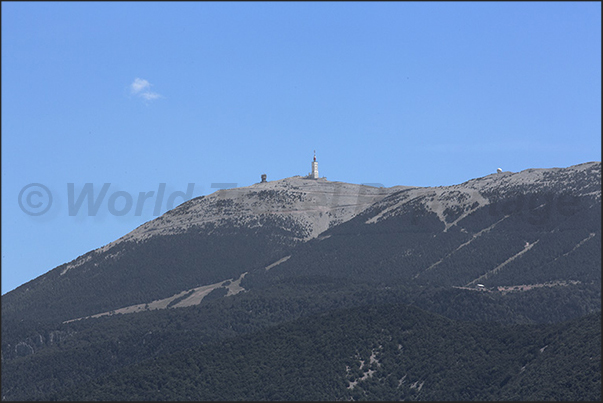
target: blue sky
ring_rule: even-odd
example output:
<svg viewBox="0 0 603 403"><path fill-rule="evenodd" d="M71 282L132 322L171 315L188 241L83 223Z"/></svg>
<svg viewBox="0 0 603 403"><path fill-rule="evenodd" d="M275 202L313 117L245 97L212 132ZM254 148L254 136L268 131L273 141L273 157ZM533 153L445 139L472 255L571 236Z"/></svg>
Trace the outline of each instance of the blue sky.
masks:
<svg viewBox="0 0 603 403"><path fill-rule="evenodd" d="M66 262L116 239L155 217L152 196L138 215L127 209L125 191L135 199L140 192L157 192L164 182L166 196L194 184L193 197L215 192L214 183L232 183L245 187L259 181L262 172L271 180L309 173L313 150L317 153L320 175L336 181L424 186L452 185L502 170L559 167L601 160L601 2L382 2L237 3L2 2L2 294ZM52 193L53 201L47 213L33 217L23 212L18 201L23 188L32 183L42 184ZM97 197L106 182L110 185L96 215L89 215L85 207L69 216L69 183L75 199L90 182ZM36 205L44 203L44 194L36 193L29 201ZM118 217L109 211L110 196L115 210L127 212ZM161 213L168 208L163 199Z"/></svg>

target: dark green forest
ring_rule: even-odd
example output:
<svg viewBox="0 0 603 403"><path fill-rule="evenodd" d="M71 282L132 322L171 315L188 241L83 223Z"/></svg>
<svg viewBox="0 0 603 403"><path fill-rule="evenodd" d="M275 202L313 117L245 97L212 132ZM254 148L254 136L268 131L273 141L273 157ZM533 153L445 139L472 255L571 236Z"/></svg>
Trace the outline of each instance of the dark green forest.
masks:
<svg viewBox="0 0 603 403"><path fill-rule="evenodd" d="M55 395L46 396L51 400L115 400L117 396L132 400L478 400L601 400L601 356L600 314L592 314L570 322L545 326L458 322L405 305L388 304L333 311L326 314L309 317L246 336L242 336L152 359Z"/></svg>
<svg viewBox="0 0 603 403"><path fill-rule="evenodd" d="M61 396L65 388L93 380L150 358L166 356L180 351L212 344L224 339L237 340L241 337L263 331L281 323L302 319L307 316L339 312L345 316L345 308L361 310L384 304L410 304L452 319L461 326L483 322L504 324L510 326L519 323L545 328L564 319L588 315L584 307L599 295L597 289L583 295L576 286L536 289L529 292L501 294L440 287L413 291L403 286L374 287L361 283L334 281L326 278L296 277L260 292L247 292L230 297L204 301L199 305L186 308L143 312L136 314L110 316L46 327L40 325L29 330L27 340L36 350L34 355L22 345L21 354L3 362L2 369L3 385L11 385L10 394L12 399L33 399L46 400L52 396ZM16 337L22 337L23 332L17 332ZM553 307L549 301L558 301Z"/></svg>

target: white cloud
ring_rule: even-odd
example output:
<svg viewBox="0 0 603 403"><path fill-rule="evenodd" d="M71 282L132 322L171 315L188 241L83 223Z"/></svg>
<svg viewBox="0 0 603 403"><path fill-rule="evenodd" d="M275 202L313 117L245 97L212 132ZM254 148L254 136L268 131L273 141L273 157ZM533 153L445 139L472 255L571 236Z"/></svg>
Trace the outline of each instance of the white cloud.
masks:
<svg viewBox="0 0 603 403"><path fill-rule="evenodd" d="M144 79L139 78L135 78L131 85L130 84L131 93L140 97L148 101L154 100L162 97L161 95L155 92L150 91L151 83Z"/></svg>
<svg viewBox="0 0 603 403"><path fill-rule="evenodd" d="M136 94L145 89L150 87L151 84L146 80L145 79L135 78L134 82L131 85L131 89L132 93Z"/></svg>
<svg viewBox="0 0 603 403"><path fill-rule="evenodd" d="M139 95L142 97L146 100L153 100L161 97L161 95L153 92L144 92Z"/></svg>

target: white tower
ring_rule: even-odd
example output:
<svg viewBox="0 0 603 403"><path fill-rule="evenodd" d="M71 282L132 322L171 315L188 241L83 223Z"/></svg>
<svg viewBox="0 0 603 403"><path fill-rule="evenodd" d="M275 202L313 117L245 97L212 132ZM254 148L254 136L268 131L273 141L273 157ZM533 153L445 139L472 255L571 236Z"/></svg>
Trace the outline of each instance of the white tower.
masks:
<svg viewBox="0 0 603 403"><path fill-rule="evenodd" d="M317 179L319 178L318 173L318 162L316 161L315 150L314 151L314 157L312 162L312 166L310 176L310 178Z"/></svg>

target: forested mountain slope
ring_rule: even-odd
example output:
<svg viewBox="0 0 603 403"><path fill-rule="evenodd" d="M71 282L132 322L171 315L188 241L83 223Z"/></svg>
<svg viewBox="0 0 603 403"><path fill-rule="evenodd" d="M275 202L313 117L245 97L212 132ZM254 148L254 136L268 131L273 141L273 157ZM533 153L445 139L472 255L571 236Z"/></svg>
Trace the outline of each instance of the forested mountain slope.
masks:
<svg viewBox="0 0 603 403"><path fill-rule="evenodd" d="M339 311L307 318L261 332L154 359L87 383L52 398L72 400L112 400L116 397L132 400L411 400L601 400L601 359L600 314L595 314L567 323L539 327L527 325L503 326L492 323L480 324L457 322L405 305L378 305Z"/></svg>
<svg viewBox="0 0 603 403"><path fill-rule="evenodd" d="M428 327L438 328L442 322L486 333L501 325L496 332L536 332L540 337L568 325L568 336L592 348L586 338L601 337L591 324L601 310L601 163L591 162L566 168L532 169L516 173L502 172L451 186L430 188L406 187L380 188L296 177L218 192L188 201L112 243L56 268L2 297L2 399L74 398L121 390L110 380L144 371L152 379L163 376L179 352L195 350L198 361L218 346L249 342L261 332L261 338L306 326L308 331L337 332L316 318L328 315L343 327L364 326L356 322L344 323L348 311L360 322L363 310L390 308L374 311L385 321L402 321L388 313L392 305L432 323ZM563 364L571 354L583 354L558 344L549 356L535 354L531 362L539 364L505 376L474 361L481 371L494 371L487 390L473 386L457 390L457 399L565 399L561 386L556 395L546 395L549 384L563 381L569 390L573 382L587 382L584 396L590 396L590 368L575 366L573 381L555 370L544 376L545 367ZM358 395L360 389L344 387L336 396L373 399L413 398L442 400L441 390L454 374L444 371L417 390L420 383L400 389L388 387ZM475 347L485 349L483 343L494 343L511 365L522 360L496 339L477 337ZM275 399L281 395L259 384L255 399ZM174 386L184 382L190 369L174 369ZM281 379L269 371L254 381ZM316 374L306 373L307 382L322 382ZM214 378L214 392L228 378ZM131 395L152 393L144 387L131 391ZM324 374L340 387L348 384ZM600 368L600 352L592 364ZM302 336L315 344L314 334ZM285 347L279 360L291 353ZM367 327L365 337L376 338ZM148 399L166 398L162 393ZM457 359L469 360L463 352Z"/></svg>

